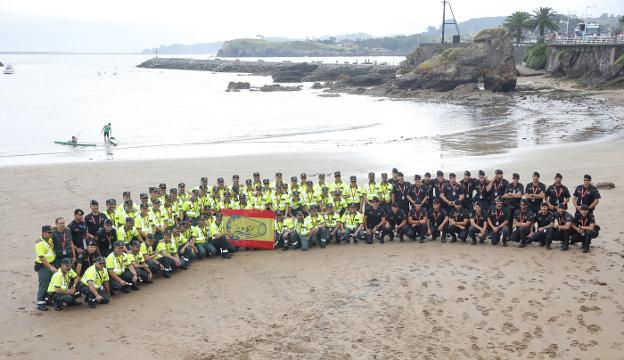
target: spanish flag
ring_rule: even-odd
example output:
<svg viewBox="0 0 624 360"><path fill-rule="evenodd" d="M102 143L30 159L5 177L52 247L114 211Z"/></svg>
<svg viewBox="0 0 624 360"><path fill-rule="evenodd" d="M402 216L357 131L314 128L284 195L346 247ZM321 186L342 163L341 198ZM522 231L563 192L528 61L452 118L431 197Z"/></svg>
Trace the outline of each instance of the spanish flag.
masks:
<svg viewBox="0 0 624 360"><path fill-rule="evenodd" d="M240 210L222 209L223 217L224 231L233 245L237 247L244 247L262 249L273 249L275 233L274 224L275 215L273 211L265 210L254 210L244 209Z"/></svg>

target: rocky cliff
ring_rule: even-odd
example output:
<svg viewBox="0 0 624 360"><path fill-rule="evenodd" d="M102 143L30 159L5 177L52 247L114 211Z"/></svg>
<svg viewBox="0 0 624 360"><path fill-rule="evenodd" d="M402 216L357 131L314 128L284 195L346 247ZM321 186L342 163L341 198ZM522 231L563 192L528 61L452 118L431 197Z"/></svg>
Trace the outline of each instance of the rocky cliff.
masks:
<svg viewBox="0 0 624 360"><path fill-rule="evenodd" d="M451 90L460 85L483 82L486 90L505 92L514 90L517 81L514 56L513 39L511 34L507 29L501 28L482 30L475 36L474 43L465 47L455 47L444 50L436 54L436 49L431 50L432 57L427 59L428 54L418 49L401 64L398 78L394 81L394 86L399 89L430 89L440 91L446 91Z"/></svg>
<svg viewBox="0 0 624 360"><path fill-rule="evenodd" d="M587 85L601 87L624 87L624 45L611 45L585 44L583 45L549 45L547 48L547 59L546 70L550 73L556 76L560 76L571 79L576 79Z"/></svg>

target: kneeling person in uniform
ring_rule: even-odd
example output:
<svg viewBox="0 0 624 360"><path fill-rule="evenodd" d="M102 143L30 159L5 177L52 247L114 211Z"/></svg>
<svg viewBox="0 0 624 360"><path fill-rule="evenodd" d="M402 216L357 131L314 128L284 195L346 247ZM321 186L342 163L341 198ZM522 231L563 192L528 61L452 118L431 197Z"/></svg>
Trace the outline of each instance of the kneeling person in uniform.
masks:
<svg viewBox="0 0 624 360"><path fill-rule="evenodd" d="M129 254L127 254L129 262L135 269L137 276L139 281L143 283L151 283L152 281L153 275L149 266L140 251L141 242L137 240L131 240L131 249ZM147 236L153 236L152 234L148 234Z"/></svg>
<svg viewBox="0 0 624 360"><path fill-rule="evenodd" d="M554 229L550 241L547 240L546 248L550 250L550 245L553 240L561 240L561 250L564 251L568 250L570 238L572 230L573 222L573 217L566 211L567 205L565 202L557 203L557 212L555 215Z"/></svg>
<svg viewBox="0 0 624 360"><path fill-rule="evenodd" d="M80 290L85 296L88 304L90 308L95 308L97 303L104 304L109 304L110 298L109 275L105 267L106 259L103 257L98 257L95 264L89 267L85 272L81 279L81 286Z"/></svg>
<svg viewBox="0 0 624 360"><path fill-rule="evenodd" d="M383 228L381 235L382 238L386 236L390 237L390 241L394 241L395 233L398 235L400 241L404 241L404 236L409 233L410 226L408 224L408 219L406 215L403 210L399 208L398 203L393 202L391 206L389 211L385 214L386 219L386 223Z"/></svg>
<svg viewBox="0 0 624 360"><path fill-rule="evenodd" d="M495 200L495 206L490 209L489 215L487 221L488 225L491 230L492 245L496 245L502 240L503 246L507 246L507 238L509 235L509 216L507 212L503 207L503 201L500 197Z"/></svg>
<svg viewBox="0 0 624 360"><path fill-rule="evenodd" d="M77 275L72 268L72 260L69 258L64 258L61 262L60 268L52 277L48 289L48 294L49 298L54 305L55 310L59 311L63 309L64 306L71 305L77 305L81 304L75 299L81 295L77 288L78 283L77 279Z"/></svg>
<svg viewBox="0 0 624 360"><path fill-rule="evenodd" d="M385 212L379 207L379 200L377 197L373 197L372 202L372 207L368 208L364 213L363 221L366 234L367 243L372 244L375 236L379 239L381 243L384 243L384 239L382 235L381 237L380 231L386 223Z"/></svg>
<svg viewBox="0 0 624 360"><path fill-rule="evenodd" d="M582 252L585 253L589 252L591 240L598 236L597 226L595 223L594 215L590 213L590 207L584 204L580 206L580 212L574 216L573 228L575 231L571 237L572 243L581 241L582 245Z"/></svg>
<svg viewBox="0 0 624 360"><path fill-rule="evenodd" d="M477 241L476 239L478 234L479 239L479 243L483 244L487 236L487 231L488 225L484 211L482 208L482 202L478 201L474 203L474 209L470 216L470 220L469 235L472 240L472 245L476 245Z"/></svg>
<svg viewBox="0 0 624 360"><path fill-rule="evenodd" d="M135 270L128 260L128 256L124 251L124 242L119 241L114 244L113 252L106 257L106 266L109 276L112 280L110 284L111 290L111 294L114 294L114 291L119 290L125 293L128 293L130 287L134 290L138 290L138 278Z"/></svg>
<svg viewBox="0 0 624 360"><path fill-rule="evenodd" d="M463 201L458 199L453 202L453 208L448 216L448 220L447 233L451 235L451 243L456 242L458 235L462 242L466 242L468 236L469 214L467 210L463 206Z"/></svg>
<svg viewBox="0 0 624 360"><path fill-rule="evenodd" d="M547 249L550 249L550 241L552 240L553 232L554 218L552 214L549 210L548 202L542 202L540 206L539 212L535 214L534 219L536 226L536 230L530 234L526 243L539 242L540 246L544 246L547 245Z"/></svg>
<svg viewBox="0 0 624 360"><path fill-rule="evenodd" d="M526 246L527 240L531 232L531 228L533 224L534 219L534 215L532 211L528 208L529 204L527 199L523 198L520 202L520 209L515 210L514 214L513 223L513 231L510 236L510 240L516 242L520 242L519 248L522 248Z"/></svg>

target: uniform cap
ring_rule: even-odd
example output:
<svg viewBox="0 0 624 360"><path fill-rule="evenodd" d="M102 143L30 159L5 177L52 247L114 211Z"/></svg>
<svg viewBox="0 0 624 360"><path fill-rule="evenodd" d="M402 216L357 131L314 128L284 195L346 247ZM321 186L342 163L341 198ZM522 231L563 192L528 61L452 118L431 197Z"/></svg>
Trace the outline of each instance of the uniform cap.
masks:
<svg viewBox="0 0 624 360"><path fill-rule="evenodd" d="M528 200L526 198L522 198L524 199L521 199L520 203L523 204L528 204Z"/></svg>
<svg viewBox="0 0 624 360"><path fill-rule="evenodd" d="M234 179L239 179L240 178L238 174L235 174L231 177Z"/></svg>
<svg viewBox="0 0 624 360"><path fill-rule="evenodd" d="M300 176L302 178L307 178L307 174L305 173L301 173Z"/></svg>
<svg viewBox="0 0 624 360"><path fill-rule="evenodd" d="M341 175L340 171L335 171L334 174L335 178L336 177L342 176Z"/></svg>
<svg viewBox="0 0 624 360"><path fill-rule="evenodd" d="M587 210L590 208L585 204L584 204L580 206L580 209L583 210Z"/></svg>
<svg viewBox="0 0 624 360"><path fill-rule="evenodd" d="M158 199L156 199L153 201L153 205L161 205L161 201Z"/></svg>
<svg viewBox="0 0 624 360"><path fill-rule="evenodd" d="M217 182L224 182L224 179L221 177L220 176L217 180Z"/></svg>
<svg viewBox="0 0 624 360"><path fill-rule="evenodd" d="M146 193L140 193L140 199L146 199L148 198L148 194Z"/></svg>
<svg viewBox="0 0 624 360"><path fill-rule="evenodd" d="M280 172L278 172L274 174L276 175L274 176L279 177L277 176L281 177L282 175L282 173Z"/></svg>
<svg viewBox="0 0 624 360"><path fill-rule="evenodd" d="M140 246L140 244L141 244L139 240L135 239L130 242L131 246Z"/></svg>
<svg viewBox="0 0 624 360"><path fill-rule="evenodd" d="M132 200L128 200L124 201L124 206L132 206L133 204Z"/></svg>
<svg viewBox="0 0 624 360"><path fill-rule="evenodd" d="M276 216L282 216L283 214L284 213L280 210L279 209L276 213Z"/></svg>
<svg viewBox="0 0 624 360"><path fill-rule="evenodd" d="M383 178L387 178L388 174L387 176L387 173L381 173L381 177Z"/></svg>
<svg viewBox="0 0 624 360"><path fill-rule="evenodd" d="M133 224L135 222L133 218L131 217L127 217L125 220L126 223L129 224Z"/></svg>
<svg viewBox="0 0 624 360"><path fill-rule="evenodd" d="M421 176L419 175L415 175L414 178L414 180L421 180Z"/></svg>
<svg viewBox="0 0 624 360"><path fill-rule="evenodd" d="M325 174L319 174L318 176L320 180L321 178L324 179L325 178Z"/></svg>
<svg viewBox="0 0 624 360"><path fill-rule="evenodd" d="M166 189L166 184L164 183L160 183L159 186L159 188L164 189Z"/></svg>
<svg viewBox="0 0 624 360"><path fill-rule="evenodd" d="M124 191L122 195L125 196L130 196L130 191Z"/></svg>
<svg viewBox="0 0 624 360"><path fill-rule="evenodd" d="M200 182L207 182L208 178L207 180L207 177L201 177L200 180ZM163 185L165 184L160 184Z"/></svg>
<svg viewBox="0 0 624 360"><path fill-rule="evenodd" d="M182 182L178 184L178 187L185 187L185 183Z"/></svg>
<svg viewBox="0 0 624 360"><path fill-rule="evenodd" d="M123 247L124 245L125 244L121 241L117 241L115 242L114 243L114 247Z"/></svg>
<svg viewBox="0 0 624 360"><path fill-rule="evenodd" d="M260 173L258 172L254 172L253 175L255 177L259 177L260 175Z"/></svg>
<svg viewBox="0 0 624 360"><path fill-rule="evenodd" d="M353 181L357 181L357 177L355 176L350 176L350 180Z"/></svg>
<svg viewBox="0 0 624 360"><path fill-rule="evenodd" d="M293 193L294 196L296 196L300 194L298 190L297 192L296 189Z"/></svg>
<svg viewBox="0 0 624 360"><path fill-rule="evenodd" d="M375 175L375 173L373 172L371 172L367 175L370 177L374 177Z"/></svg>
<svg viewBox="0 0 624 360"><path fill-rule="evenodd" d="M107 199L105 203L107 204L105 205L113 205L117 202L113 199Z"/></svg>
<svg viewBox="0 0 624 360"><path fill-rule="evenodd" d="M305 183L308 185L313 185L313 181L309 180Z"/></svg>
<svg viewBox="0 0 624 360"><path fill-rule="evenodd" d="M100 264L104 264L106 263L106 259L104 257L100 256L96 258L96 263Z"/></svg>
<svg viewBox="0 0 624 360"><path fill-rule="evenodd" d="M70 258L64 258L61 260L61 264L66 265L72 265L73 263L72 264L72 259Z"/></svg>
<svg viewBox="0 0 624 360"><path fill-rule="evenodd" d="M449 176L449 178L456 178L456 174L454 173L450 173Z"/></svg>
<svg viewBox="0 0 624 360"><path fill-rule="evenodd" d="M495 169L495 174L500 175L498 174L503 174L503 171L501 169L497 169L496 171Z"/></svg>
<svg viewBox="0 0 624 360"><path fill-rule="evenodd" d="M42 232L48 232L46 233L54 232L54 230L52 226L50 225L45 225L43 226L42 227Z"/></svg>
<svg viewBox="0 0 624 360"><path fill-rule="evenodd" d="M113 223L111 219L106 219L104 222L105 225L113 225Z"/></svg>
<svg viewBox="0 0 624 360"><path fill-rule="evenodd" d="M247 184L252 184L252 180L250 179L246 179L245 182Z"/></svg>
<svg viewBox="0 0 624 360"><path fill-rule="evenodd" d="M140 209L147 209L149 208L148 204L141 203L143 204L140 205Z"/></svg>
<svg viewBox="0 0 624 360"><path fill-rule="evenodd" d="M333 204L332 203L328 203L326 206L327 209L329 209L333 208Z"/></svg>
<svg viewBox="0 0 624 360"><path fill-rule="evenodd" d="M457 198L454 202L454 205L462 205L462 201L458 199Z"/></svg>
<svg viewBox="0 0 624 360"><path fill-rule="evenodd" d="M268 179L263 179L263 184L269 184L270 182L270 180Z"/></svg>
<svg viewBox="0 0 624 360"><path fill-rule="evenodd" d="M520 175L517 173L513 173L512 178L515 179L520 179Z"/></svg>
<svg viewBox="0 0 624 360"><path fill-rule="evenodd" d="M90 240L87 242L87 246L97 246L97 244L94 240Z"/></svg>

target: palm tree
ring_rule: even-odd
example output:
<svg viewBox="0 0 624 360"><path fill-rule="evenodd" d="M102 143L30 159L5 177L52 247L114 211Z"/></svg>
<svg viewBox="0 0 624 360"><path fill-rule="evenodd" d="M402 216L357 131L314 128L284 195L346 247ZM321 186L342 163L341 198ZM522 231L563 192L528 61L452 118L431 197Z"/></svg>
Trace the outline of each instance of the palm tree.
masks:
<svg viewBox="0 0 624 360"><path fill-rule="evenodd" d="M527 12L522 11L518 11L513 13L505 19L503 26L510 30L514 37L516 42L516 44L520 44L524 39L524 31L530 29L529 22L531 15Z"/></svg>
<svg viewBox="0 0 624 360"><path fill-rule="evenodd" d="M540 39L543 40L546 30L554 31L558 30L559 26L558 22L559 18L558 14L550 7L542 7L534 10L528 23L531 29L535 30L536 29L538 30Z"/></svg>

